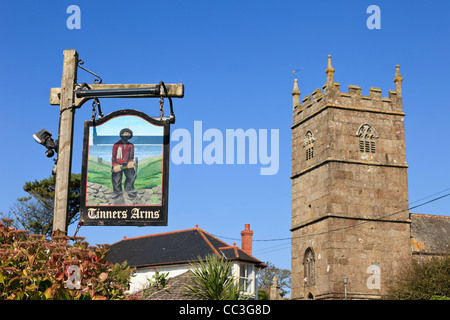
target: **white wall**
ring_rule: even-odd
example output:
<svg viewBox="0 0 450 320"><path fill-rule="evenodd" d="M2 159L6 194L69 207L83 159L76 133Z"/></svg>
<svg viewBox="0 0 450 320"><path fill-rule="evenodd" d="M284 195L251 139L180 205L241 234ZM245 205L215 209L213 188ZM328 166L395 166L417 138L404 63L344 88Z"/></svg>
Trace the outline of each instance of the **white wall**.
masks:
<svg viewBox="0 0 450 320"><path fill-rule="evenodd" d="M137 268L135 275L131 278L130 289L128 292L132 294L141 290L148 284L148 279L152 279L152 277L157 271L160 273L165 273L169 272L168 278L172 278L181 274L189 270L188 265L172 265L168 266L164 266L156 268L152 267Z"/></svg>
<svg viewBox="0 0 450 320"><path fill-rule="evenodd" d="M152 279L152 277L157 271L160 273L169 273L168 278L172 278L181 274L189 270L189 265L171 265L167 266L161 266L157 268L151 267L136 268L136 273L131 279L130 288L127 293L132 294L138 292L144 288L148 283L148 279ZM252 272L248 273L248 277L251 281L250 285L247 289L246 294L254 295L255 293L255 298L257 298L257 277L258 269L253 265ZM232 267L233 277L239 278L240 272L240 267L248 266L249 264L233 262Z"/></svg>

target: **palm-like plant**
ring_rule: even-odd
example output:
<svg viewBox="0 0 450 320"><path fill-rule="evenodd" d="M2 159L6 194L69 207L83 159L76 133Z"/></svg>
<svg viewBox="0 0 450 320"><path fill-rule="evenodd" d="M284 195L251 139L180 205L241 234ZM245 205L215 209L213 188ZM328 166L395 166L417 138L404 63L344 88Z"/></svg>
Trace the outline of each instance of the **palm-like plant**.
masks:
<svg viewBox="0 0 450 320"><path fill-rule="evenodd" d="M232 266L230 262L215 255L208 255L204 260L199 257L199 261L195 264L191 264L191 273L190 280L192 284L186 286L187 291L186 295L204 300L239 300L248 299L249 297L243 293L237 281L236 277L232 276Z"/></svg>

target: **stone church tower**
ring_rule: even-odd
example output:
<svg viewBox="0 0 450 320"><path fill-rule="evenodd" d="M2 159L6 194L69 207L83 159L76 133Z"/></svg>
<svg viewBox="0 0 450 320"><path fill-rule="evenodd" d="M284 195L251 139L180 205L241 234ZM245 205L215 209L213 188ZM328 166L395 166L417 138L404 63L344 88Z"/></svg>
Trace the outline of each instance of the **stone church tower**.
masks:
<svg viewBox="0 0 450 320"><path fill-rule="evenodd" d="M331 64L331 56L329 56L326 71L326 84L299 101L300 92L296 78L293 93L292 160L292 195L291 260L291 299L378 299L385 293L391 279L398 271L402 261L411 257L410 240L410 223L408 207L407 169L405 149L404 115L402 106L401 75L397 65L394 79L395 90L389 90L389 98L382 97L380 88L370 88L368 96L362 95L360 86L350 85L348 92L341 92L339 84L334 81L334 70Z"/></svg>

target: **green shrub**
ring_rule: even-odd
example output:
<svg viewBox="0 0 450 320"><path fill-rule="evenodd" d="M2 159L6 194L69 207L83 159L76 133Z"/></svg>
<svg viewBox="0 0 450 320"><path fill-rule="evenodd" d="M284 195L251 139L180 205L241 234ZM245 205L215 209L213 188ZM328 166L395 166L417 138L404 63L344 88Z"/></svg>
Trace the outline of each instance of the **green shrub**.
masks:
<svg viewBox="0 0 450 320"><path fill-rule="evenodd" d="M62 300L91 300L122 299L126 298L125 293L132 273L130 268L125 265L114 265L106 261L106 254L108 250L108 245L89 246L84 237L73 237L61 236L48 239L43 235L29 234L24 230L16 230L8 226L12 221L8 219L2 219L0 226L0 299L31 300L45 300L49 299ZM75 273L69 274L70 269L76 269Z"/></svg>
<svg viewBox="0 0 450 320"><path fill-rule="evenodd" d="M258 300L270 300L270 298L266 291L262 290L258 290Z"/></svg>
<svg viewBox="0 0 450 320"><path fill-rule="evenodd" d="M389 289L387 298L393 300L442 300L450 298L450 256L444 256L439 258L432 258L421 263L419 261L413 260L408 264L405 267L402 274L396 279L393 282Z"/></svg>

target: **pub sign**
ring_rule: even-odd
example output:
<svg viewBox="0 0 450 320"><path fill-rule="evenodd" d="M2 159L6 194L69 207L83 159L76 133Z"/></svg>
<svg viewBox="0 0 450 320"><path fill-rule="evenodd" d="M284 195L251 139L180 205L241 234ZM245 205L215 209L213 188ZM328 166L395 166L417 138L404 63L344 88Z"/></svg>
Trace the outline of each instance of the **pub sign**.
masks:
<svg viewBox="0 0 450 320"><path fill-rule="evenodd" d="M149 226L167 226L168 198L168 189L170 124L168 118L154 118L136 110L120 110L111 113L97 120L85 121L84 128L83 155L81 185L80 221L81 225L101 225L118 226L122 225Z"/></svg>

